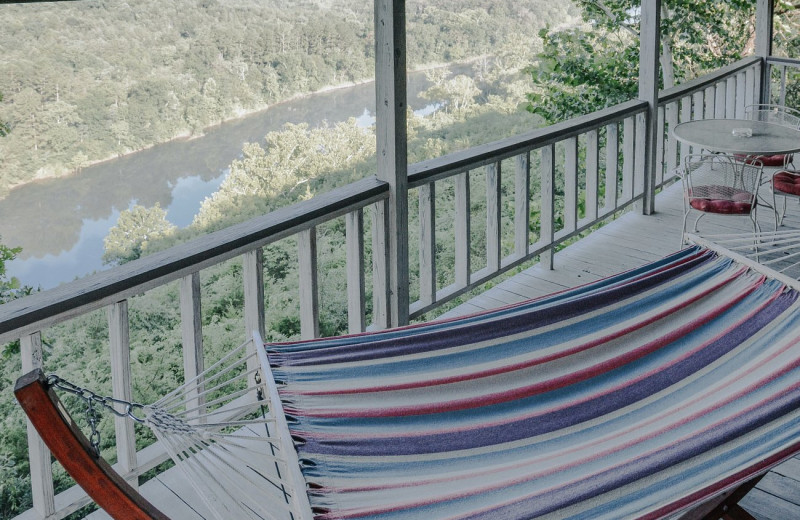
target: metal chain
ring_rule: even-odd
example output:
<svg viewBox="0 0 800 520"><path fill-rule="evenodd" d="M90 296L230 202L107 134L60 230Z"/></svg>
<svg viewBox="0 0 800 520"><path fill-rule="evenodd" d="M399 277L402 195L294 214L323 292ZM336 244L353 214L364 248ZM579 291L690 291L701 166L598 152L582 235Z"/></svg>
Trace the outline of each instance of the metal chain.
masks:
<svg viewBox="0 0 800 520"><path fill-rule="evenodd" d="M144 410L145 406L141 404L107 396L103 396L65 380L54 374L47 376L47 385L74 395L86 402L86 416L91 432L89 440L96 454L100 454L100 434L97 427L100 418L96 405L106 409L119 417L126 417L144 425L145 419L136 415L134 410ZM125 411L119 411L114 405L121 406Z"/></svg>

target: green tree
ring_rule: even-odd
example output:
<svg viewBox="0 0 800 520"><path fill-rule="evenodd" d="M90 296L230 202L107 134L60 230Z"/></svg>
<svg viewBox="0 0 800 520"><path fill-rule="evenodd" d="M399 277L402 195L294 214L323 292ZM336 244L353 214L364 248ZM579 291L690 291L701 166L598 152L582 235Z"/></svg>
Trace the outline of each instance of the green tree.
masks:
<svg viewBox="0 0 800 520"><path fill-rule="evenodd" d="M640 0L579 0L584 22L582 26L559 31L543 30L544 48L537 63L528 69L536 85L528 97L530 110L553 122L596 110L635 97L638 77ZM668 88L753 52L755 0L664 0L662 7L660 66L662 88Z"/></svg>
<svg viewBox="0 0 800 520"><path fill-rule="evenodd" d="M121 264L140 258L147 249L151 241L164 238L174 232L176 227L166 219L166 211L157 203L153 208L147 208L137 204L133 208L121 212L117 224L110 229L109 233L104 240L104 249L103 262Z"/></svg>

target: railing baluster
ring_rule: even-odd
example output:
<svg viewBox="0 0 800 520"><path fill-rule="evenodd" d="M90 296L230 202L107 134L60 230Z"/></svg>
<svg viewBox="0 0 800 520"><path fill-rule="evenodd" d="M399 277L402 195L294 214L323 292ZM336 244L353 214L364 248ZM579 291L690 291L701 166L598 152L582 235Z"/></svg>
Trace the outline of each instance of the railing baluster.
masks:
<svg viewBox="0 0 800 520"><path fill-rule="evenodd" d="M640 113L635 116L634 164L633 179L633 187L632 196L636 197L645 193L645 145L647 126L646 113ZM644 200L637 203L640 211L644 209Z"/></svg>
<svg viewBox="0 0 800 520"><path fill-rule="evenodd" d="M736 75L735 118L740 119L744 119L744 109L746 102L746 77L745 73L741 72Z"/></svg>
<svg viewBox="0 0 800 520"><path fill-rule="evenodd" d="M715 88L716 93L714 117L719 119L725 118L726 110L726 92L727 82L721 81L716 83Z"/></svg>
<svg viewBox="0 0 800 520"><path fill-rule="evenodd" d="M251 339L254 331L258 331L260 337L265 339L265 320L264 263L264 255L263 248L259 247L247 252L242 255L244 310L245 339ZM253 356L248 359L247 368L252 373L259 368L259 360ZM254 354L259 345L248 344L248 354ZM255 374L250 379L251 384L255 382Z"/></svg>
<svg viewBox="0 0 800 520"><path fill-rule="evenodd" d="M530 151L516 156L515 161L515 215L514 219L515 235L515 256L518 258L524 258L528 253L530 238Z"/></svg>
<svg viewBox="0 0 800 520"><path fill-rule="evenodd" d="M705 89L704 95L705 105L704 118L709 119L713 119L716 111L716 90L714 86L710 86Z"/></svg>
<svg viewBox="0 0 800 520"><path fill-rule="evenodd" d="M496 272L500 269L501 253L501 167L501 163L497 162L485 166L486 182L486 209L487 213L486 234L486 243L487 269L491 272Z"/></svg>
<svg viewBox="0 0 800 520"><path fill-rule="evenodd" d="M347 295L348 313L348 330L351 334L366 331L365 269L364 248L364 225L363 208L349 213L345 216L346 230Z"/></svg>
<svg viewBox="0 0 800 520"><path fill-rule="evenodd" d="M599 144L598 131L595 129L586 133L586 161L585 184L585 213L584 218L588 220L596 220L598 215L598 190L599 168Z"/></svg>
<svg viewBox="0 0 800 520"><path fill-rule="evenodd" d="M657 131L656 142L656 158L655 162L656 166L655 178L656 186L660 186L664 182L665 140L665 127L666 115L664 107L658 107L657 112L657 123L656 127Z"/></svg>
<svg viewBox="0 0 800 520"><path fill-rule="evenodd" d="M51 457L50 452L30 421L26 417L28 448L33 508L40 518L44 519L55 513L54 492ZM36 332L20 338L21 364L23 375L35 369L43 369L41 332Z"/></svg>
<svg viewBox="0 0 800 520"><path fill-rule="evenodd" d="M128 307L128 300L123 300L109 306L107 312L109 328L112 396L117 399L128 401L132 401L129 324ZM135 470L137 466L134 425L128 418L115 416L114 421L116 438L117 462L120 467L120 474L124 475ZM138 488L138 478L134 476L127 479L134 488Z"/></svg>
<svg viewBox="0 0 800 520"><path fill-rule="evenodd" d="M309 339L319 337L319 310L317 256L317 245L316 226L306 230L301 231L298 235L299 261L299 279L301 339Z"/></svg>
<svg viewBox="0 0 800 520"><path fill-rule="evenodd" d="M635 120L631 117L626 117L623 123L623 153L622 176L622 201L626 202L631 200L633 196L634 180L634 164L635 142Z"/></svg>
<svg viewBox="0 0 800 520"><path fill-rule="evenodd" d="M204 369L200 283L199 271L182 278L180 284L180 298L181 324L184 370L184 381L194 380ZM187 398L187 409L196 409L188 415L194 419L203 415L201 407L205 401L202 395L202 382L198 381L197 387L188 391Z"/></svg>
<svg viewBox="0 0 800 520"><path fill-rule="evenodd" d="M751 67L746 69L745 74L745 91L744 89L745 99L743 104L743 108L751 104L755 103L756 86L755 81L755 69ZM744 112L742 112L742 116L744 117Z"/></svg>
<svg viewBox="0 0 800 520"><path fill-rule="evenodd" d="M605 179L605 205L604 210L607 212L616 208L618 199L619 136L619 126L616 122L606 126L606 156Z"/></svg>
<svg viewBox="0 0 800 520"><path fill-rule="evenodd" d="M785 65L781 65L781 84L780 89L779 104L784 105L786 104L786 93L787 73L788 67Z"/></svg>
<svg viewBox="0 0 800 520"><path fill-rule="evenodd" d="M389 261L388 238L389 228L388 201L382 201L373 206L372 240L373 244L373 321L376 327L383 329L390 327L389 304L389 286L388 282L389 272Z"/></svg>
<svg viewBox="0 0 800 520"><path fill-rule="evenodd" d="M563 141L564 147L564 226L562 231L566 233L572 232L577 228L578 210L578 140L576 136Z"/></svg>
<svg viewBox="0 0 800 520"><path fill-rule="evenodd" d="M667 134L666 159L667 171L671 173L675 171L678 167L678 142L671 133L678 124L679 116L678 106L677 102L668 103L665 109L668 129Z"/></svg>
<svg viewBox="0 0 800 520"><path fill-rule="evenodd" d="M692 120L692 102L691 97L687 96L681 99L681 107L680 118L681 122L687 122ZM680 143L680 164L684 164L684 158L693 153L692 147L684 143Z"/></svg>
<svg viewBox="0 0 800 520"><path fill-rule="evenodd" d="M469 172L461 172L455 176L455 248L454 268L455 272L455 282L457 287L465 287L469 285L471 273L471 254L470 237L471 233L470 214L470 189Z"/></svg>
<svg viewBox="0 0 800 520"><path fill-rule="evenodd" d="M423 305L431 305L435 300L437 287L436 282L435 247L436 242L435 231L435 183L427 183L419 188L419 222L420 232L419 255L419 270L420 300Z"/></svg>
<svg viewBox="0 0 800 520"><path fill-rule="evenodd" d="M736 117L736 77L729 77L726 81L726 103L725 118L731 119Z"/></svg>
<svg viewBox="0 0 800 520"><path fill-rule="evenodd" d="M555 145L549 145L541 148L541 201L540 224L540 241L548 245L552 245L554 241L555 199ZM554 252L552 246L540 255L540 263L550 269L554 269Z"/></svg>

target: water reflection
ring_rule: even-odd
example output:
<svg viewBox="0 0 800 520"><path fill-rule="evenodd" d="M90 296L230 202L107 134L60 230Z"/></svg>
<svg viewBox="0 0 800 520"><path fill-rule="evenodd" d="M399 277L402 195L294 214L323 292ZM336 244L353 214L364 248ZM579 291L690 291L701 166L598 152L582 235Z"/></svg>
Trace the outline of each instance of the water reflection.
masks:
<svg viewBox="0 0 800 520"><path fill-rule="evenodd" d="M360 125L367 127L374 123L374 84L367 83L346 88L329 91L273 106L267 110L215 127L199 138L174 141L86 168L76 175L39 181L18 187L0 202L0 236L5 245L24 249L17 259L8 265L8 274L17 277L25 284L49 288L103 268L101 261L103 239L117 220L120 211L129 207L134 200L148 208L158 203L167 210L168 219L181 228L190 224L202 201L219 187L232 160L240 157L243 144L247 142L263 142L264 136L271 131L278 130L286 123L307 123L313 127L327 121L333 123L355 117ZM413 73L408 80L409 105L420 113L426 113L437 108L417 96L429 85L423 73ZM470 66L451 67L454 74L464 73Z"/></svg>

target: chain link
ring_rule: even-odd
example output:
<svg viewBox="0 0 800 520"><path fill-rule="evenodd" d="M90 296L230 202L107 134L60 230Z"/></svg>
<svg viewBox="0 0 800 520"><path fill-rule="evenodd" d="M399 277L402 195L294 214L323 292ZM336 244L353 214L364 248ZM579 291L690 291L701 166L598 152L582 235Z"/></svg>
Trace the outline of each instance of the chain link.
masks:
<svg viewBox="0 0 800 520"><path fill-rule="evenodd" d="M76 396L86 402L86 418L91 431L89 441L98 456L100 452L100 434L97 428L100 418L97 406L101 407L111 412L116 416L129 418L138 423L145 424L145 419L136 415L135 411L144 410L145 406L141 404L107 396L103 396L63 379L59 375L52 374L47 377L47 385ZM114 405L120 406L124 411L119 411Z"/></svg>

